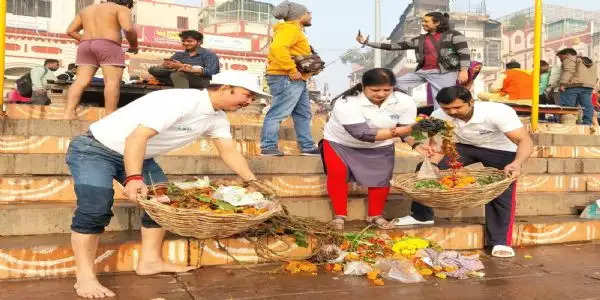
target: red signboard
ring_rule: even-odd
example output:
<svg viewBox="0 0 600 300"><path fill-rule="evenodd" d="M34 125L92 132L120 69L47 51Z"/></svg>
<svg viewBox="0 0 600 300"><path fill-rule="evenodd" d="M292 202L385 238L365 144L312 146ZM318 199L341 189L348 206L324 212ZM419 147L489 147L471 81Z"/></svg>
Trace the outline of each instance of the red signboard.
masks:
<svg viewBox="0 0 600 300"><path fill-rule="evenodd" d="M147 43L151 43L170 44L177 46L181 44L181 40L179 36L180 31L173 29L167 29L150 26L138 26L138 33L143 37L143 41Z"/></svg>

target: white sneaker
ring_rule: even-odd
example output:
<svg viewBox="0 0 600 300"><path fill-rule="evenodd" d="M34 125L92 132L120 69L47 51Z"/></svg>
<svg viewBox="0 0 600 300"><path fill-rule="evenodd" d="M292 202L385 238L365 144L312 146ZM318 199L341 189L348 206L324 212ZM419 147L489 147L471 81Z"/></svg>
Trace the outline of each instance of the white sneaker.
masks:
<svg viewBox="0 0 600 300"><path fill-rule="evenodd" d="M410 215L408 216L403 217L399 218L395 218L389 222L395 226L399 226L420 225L430 225L434 224L434 220L422 221L417 220Z"/></svg>

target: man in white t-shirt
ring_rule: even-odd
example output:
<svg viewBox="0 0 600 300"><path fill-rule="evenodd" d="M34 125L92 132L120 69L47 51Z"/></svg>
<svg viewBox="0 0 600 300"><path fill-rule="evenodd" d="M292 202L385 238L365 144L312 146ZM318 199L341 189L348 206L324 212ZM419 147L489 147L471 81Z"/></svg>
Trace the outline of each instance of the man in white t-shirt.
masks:
<svg viewBox="0 0 600 300"><path fill-rule="evenodd" d="M164 183L168 180L153 158L191 142L200 137L211 137L223 161L249 185L258 185L256 177L249 168L246 160L237 150L230 131L230 126L225 111L234 111L250 104L257 94L263 94L258 77L246 72L227 71L214 76L207 90L185 89L168 89L147 94L91 125L88 133L74 138L70 144L66 160L74 180L77 205L72 222L72 245L75 257L77 282L75 288L78 295L87 298L111 297L116 295L99 283L94 270L94 261L100 235L113 215L111 210L114 196L113 178L125 186L124 192L128 199L135 202L139 194L147 195L147 185ZM147 275L165 272L186 272L194 267L173 265L162 260L161 251L165 231L144 212L141 229L142 243L136 274Z"/></svg>
<svg viewBox="0 0 600 300"><path fill-rule="evenodd" d="M480 161L485 166L504 170L508 175L517 176L521 173L522 166L532 153L533 149L533 143L527 131L513 109L505 104L490 102L474 102L469 91L462 87L457 86L441 89L437 96L437 100L442 108L433 112L431 117L445 120L452 121L455 127L456 147L460 156L459 161L466 166ZM486 245L492 249L492 255L499 257L507 257L514 256L514 250L510 248L512 237L512 231L516 201L516 183L513 183L506 191L485 206L486 228ZM411 209L411 215L394 220L394 224L399 226L421 224L433 224L433 209L413 201ZM448 168L448 160L438 153L431 161L439 161L439 167L443 169Z"/></svg>

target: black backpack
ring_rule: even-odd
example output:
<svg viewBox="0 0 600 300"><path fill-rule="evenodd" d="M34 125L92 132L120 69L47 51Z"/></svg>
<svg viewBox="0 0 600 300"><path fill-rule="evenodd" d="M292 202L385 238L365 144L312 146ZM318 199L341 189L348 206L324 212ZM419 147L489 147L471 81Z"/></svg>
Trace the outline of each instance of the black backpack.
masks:
<svg viewBox="0 0 600 300"><path fill-rule="evenodd" d="M28 72L22 76L18 79L16 81L17 89L20 95L24 97L31 98L33 93L32 88L32 81L31 79L30 72Z"/></svg>
<svg viewBox="0 0 600 300"><path fill-rule="evenodd" d="M18 79L16 80L17 90L21 96L29 98L31 98L33 93L32 86L32 81L30 72L28 72L22 76ZM46 75L48 71L46 68L42 76L42 77Z"/></svg>

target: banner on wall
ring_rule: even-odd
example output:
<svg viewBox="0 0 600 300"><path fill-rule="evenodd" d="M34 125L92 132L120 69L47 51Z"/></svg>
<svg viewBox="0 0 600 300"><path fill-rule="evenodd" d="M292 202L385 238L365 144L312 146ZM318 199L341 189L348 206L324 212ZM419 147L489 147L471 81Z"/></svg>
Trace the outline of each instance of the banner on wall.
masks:
<svg viewBox="0 0 600 300"><path fill-rule="evenodd" d="M250 39L216 35L204 34L203 48L212 49L245 52L252 52L252 43ZM148 43L167 44L177 46L181 44L181 41L179 37L180 31L172 29L167 29L149 26L139 26L141 27L138 31L143 38L143 41Z"/></svg>

